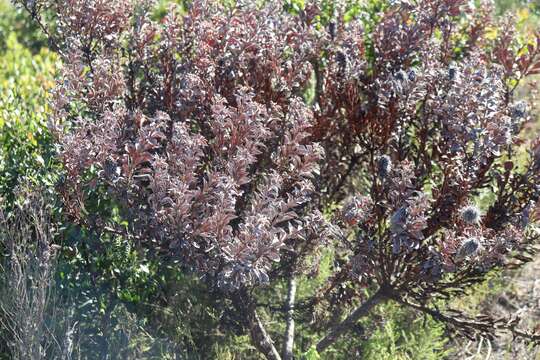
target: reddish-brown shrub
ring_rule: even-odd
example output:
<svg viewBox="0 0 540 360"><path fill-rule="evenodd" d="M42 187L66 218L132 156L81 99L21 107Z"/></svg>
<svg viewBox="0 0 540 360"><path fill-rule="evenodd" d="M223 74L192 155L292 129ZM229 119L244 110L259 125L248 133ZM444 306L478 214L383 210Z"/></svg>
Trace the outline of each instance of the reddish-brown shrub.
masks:
<svg viewBox="0 0 540 360"><path fill-rule="evenodd" d="M129 232L145 245L179 260L184 267L198 273L239 305L257 348L269 358L281 357L256 313L250 288L317 270L305 260L316 258L322 245L332 246L336 254L335 271L319 294L297 306L303 311L326 305L331 310L356 302L365 286L377 287L375 294L340 323L321 321L321 332L327 331L316 350L323 351L381 300L393 300L436 317L468 336L493 334L499 328L537 341L540 337L517 328L515 324L487 317L473 318L456 311L442 312L433 307L433 301L463 293L471 284L480 282L489 270L528 261L538 236L531 225L538 217L540 150L536 142L524 164L518 164L520 133L529 117L527 104L515 101L514 89L526 76L540 73L540 41L515 51L517 44L508 25L501 26L496 40L483 36L486 26L496 26L486 5L476 10L460 0L430 0L384 4L378 20L366 20L366 13L351 21L345 4L334 4L334 14L325 14L317 1L309 2L299 14L290 15L274 2L261 6L247 0L230 9L210 1L195 1L183 17L174 5L160 23L150 19L150 1L54 1L60 34L52 40L64 55L64 71L56 90L55 115L52 123L67 176L61 188L67 210L76 221L118 233ZM88 189L103 188L129 222L128 230L113 225L99 214L84 215ZM478 207L481 192L491 192L487 206ZM290 331L294 290L286 313ZM326 217L320 214L336 206L341 209ZM282 356L291 358L289 341Z"/></svg>

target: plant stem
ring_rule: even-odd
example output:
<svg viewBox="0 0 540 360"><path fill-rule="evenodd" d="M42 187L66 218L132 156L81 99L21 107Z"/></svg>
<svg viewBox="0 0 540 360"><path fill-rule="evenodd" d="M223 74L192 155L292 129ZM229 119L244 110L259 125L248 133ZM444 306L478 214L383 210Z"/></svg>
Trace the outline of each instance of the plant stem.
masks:
<svg viewBox="0 0 540 360"><path fill-rule="evenodd" d="M286 302L286 321L285 340L283 346L283 360L292 360L293 356L294 338L295 324L293 314L294 316L294 307L296 292L297 285L296 280L292 274L291 275L288 282L288 290Z"/></svg>
<svg viewBox="0 0 540 360"><path fill-rule="evenodd" d="M274 342L270 336L266 331L262 322L258 315L254 305L249 305L245 308L246 314L246 318L249 331L253 345L269 360L281 360L279 353L274 345Z"/></svg>
<svg viewBox="0 0 540 360"><path fill-rule="evenodd" d="M322 353L325 349L331 345L343 334L351 329L359 319L369 314L376 305L386 300L386 298L380 288L379 290L364 303L353 311L346 319L332 328L329 332L316 346L317 352Z"/></svg>

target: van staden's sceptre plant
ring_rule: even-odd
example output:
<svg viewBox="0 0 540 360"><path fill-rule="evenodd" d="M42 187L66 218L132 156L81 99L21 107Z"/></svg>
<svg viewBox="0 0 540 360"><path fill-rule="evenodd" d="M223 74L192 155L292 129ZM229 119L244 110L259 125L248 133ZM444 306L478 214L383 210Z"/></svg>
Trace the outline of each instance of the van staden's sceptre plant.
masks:
<svg viewBox="0 0 540 360"><path fill-rule="evenodd" d="M382 4L373 17L339 2L332 4L309 0L303 9L288 12L279 4L242 1L231 7L212 1L194 1L184 14L173 5L161 21L151 19L152 1L124 0L64 0L56 1L19 1L50 36L50 41L63 57L63 71L56 88L52 124L66 176L60 187L65 206L72 219L95 229L130 235L159 254L179 260L181 267L199 274L233 303L251 336L254 346L269 359L292 359L295 319L302 321L317 307L340 311L361 302L344 320L323 320L317 325L323 337L315 346L322 353L382 301L391 300L430 315L467 336L492 336L499 330L539 342L540 335L519 328L519 319L496 319L436 308L436 301L461 294L495 268L509 268L530 260L539 237L534 225L539 216L540 141L525 142L520 134L529 118L530 104L515 101L515 90L528 76L540 73L540 39L520 44L510 25L494 23L487 2L476 8L461 0L427 0ZM283 309L287 323L281 351L260 319L252 289L287 279L290 291ZM334 273L313 298L294 303L295 278L313 272L323 247L334 249ZM84 210L90 189L102 189L128 222L127 228ZM54 31L41 20L42 8L56 14ZM376 290L365 300L365 287Z"/></svg>

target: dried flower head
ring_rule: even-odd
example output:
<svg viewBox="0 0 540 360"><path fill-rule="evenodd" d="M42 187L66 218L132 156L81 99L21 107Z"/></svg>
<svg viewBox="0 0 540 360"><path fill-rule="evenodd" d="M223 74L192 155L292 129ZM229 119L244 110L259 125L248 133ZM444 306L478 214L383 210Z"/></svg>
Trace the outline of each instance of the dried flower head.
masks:
<svg viewBox="0 0 540 360"><path fill-rule="evenodd" d="M408 208L406 207L401 207L395 211L390 218L390 231L394 234L398 234L402 233L406 231L406 227L408 212Z"/></svg>
<svg viewBox="0 0 540 360"><path fill-rule="evenodd" d="M517 120L518 119L523 119L527 114L528 107L527 102L526 102L522 100L516 102L510 106L510 113L511 117Z"/></svg>
<svg viewBox="0 0 540 360"><path fill-rule="evenodd" d="M451 81L455 80L457 76L458 72L458 69L453 65L448 68L448 79Z"/></svg>
<svg viewBox="0 0 540 360"><path fill-rule="evenodd" d="M481 244L479 240L477 238L473 237L474 238L469 238L464 240L461 245L458 249L456 253L456 261L460 261L468 257L472 257L472 256L476 255L481 248Z"/></svg>
<svg viewBox="0 0 540 360"><path fill-rule="evenodd" d="M381 155L377 160L377 168L379 176L383 178L387 177L390 172L392 168L392 163L391 158L387 155Z"/></svg>
<svg viewBox="0 0 540 360"><path fill-rule="evenodd" d="M480 222L481 216L480 210L474 205L469 205L461 209L460 213L462 220L469 224L477 225Z"/></svg>
<svg viewBox="0 0 540 360"><path fill-rule="evenodd" d="M412 82L414 82L416 79L417 78L417 74L415 69L410 69L408 73L408 80Z"/></svg>

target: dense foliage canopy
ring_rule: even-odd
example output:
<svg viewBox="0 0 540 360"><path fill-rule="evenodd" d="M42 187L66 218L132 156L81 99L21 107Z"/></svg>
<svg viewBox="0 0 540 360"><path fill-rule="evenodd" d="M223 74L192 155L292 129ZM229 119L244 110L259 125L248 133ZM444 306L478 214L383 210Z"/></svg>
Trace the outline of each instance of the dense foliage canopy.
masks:
<svg viewBox="0 0 540 360"><path fill-rule="evenodd" d="M439 306L442 301L460 296L495 270L514 267L531 260L539 239L536 223L540 216L540 142L523 137L534 104L516 100L516 91L540 71L540 37L521 38L509 21L497 22L488 3L474 5L458 0L423 0L418 2L368 3L311 1L287 3L242 1L233 4L201 0L156 11L152 1L18 1L48 38L62 63L54 91L48 128L54 138L59 177L56 188L61 200L62 229L52 237L66 241L68 264L92 268L96 250L103 271L111 264L126 264L121 251L139 270L123 277L117 267L119 298L129 304L139 297L166 302L185 291L204 300L205 316L222 315L209 323L225 332L250 333L251 344L268 359L288 359L311 348L305 355L313 357L338 344L342 335L356 331L358 320L373 313L377 304L390 301L425 314L467 337L492 336L501 330L537 343L540 335L521 327L518 319L499 319ZM295 293L299 279L316 279L323 272L325 278L297 297ZM158 286L174 283L180 276L189 286L159 295ZM106 273L90 275L87 285L108 284ZM310 327L316 336L295 335L295 325ZM138 258L147 259L159 280L150 280L150 268ZM268 328L267 320L284 321L279 327ZM294 349L294 338L301 338L302 349Z"/></svg>

